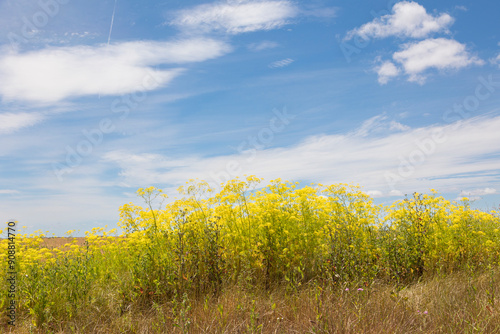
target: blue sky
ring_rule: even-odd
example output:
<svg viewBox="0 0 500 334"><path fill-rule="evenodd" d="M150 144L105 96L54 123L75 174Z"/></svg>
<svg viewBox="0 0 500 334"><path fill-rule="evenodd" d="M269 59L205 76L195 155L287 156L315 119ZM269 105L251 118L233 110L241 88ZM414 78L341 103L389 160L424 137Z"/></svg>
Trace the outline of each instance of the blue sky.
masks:
<svg viewBox="0 0 500 334"><path fill-rule="evenodd" d="M222 1L138 1L4 0L0 4L0 212L4 220L15 218L30 231L41 229L61 235L68 230L87 230L96 226L115 226L120 205L136 201L135 189L152 185L162 188L173 200L177 187L189 179L202 178L215 186L228 178L246 174L305 182L358 184L379 202L389 203L414 192L428 192L432 187L450 199L473 198L477 206L487 209L498 207L500 196L500 24L497 17L500 5L490 1L307 1L226 0Z"/></svg>

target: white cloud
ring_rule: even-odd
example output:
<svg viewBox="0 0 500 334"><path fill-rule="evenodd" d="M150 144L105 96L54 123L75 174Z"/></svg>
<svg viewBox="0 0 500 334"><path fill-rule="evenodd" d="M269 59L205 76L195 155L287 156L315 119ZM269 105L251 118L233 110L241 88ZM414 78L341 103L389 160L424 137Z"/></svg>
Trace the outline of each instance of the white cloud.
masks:
<svg viewBox="0 0 500 334"><path fill-rule="evenodd" d="M43 114L37 113L28 113L24 112L18 113L9 112L7 113L0 113L0 134L7 134L23 128L32 126L40 122L45 118Z"/></svg>
<svg viewBox="0 0 500 334"><path fill-rule="evenodd" d="M391 62L390 61L386 61L381 65L375 68L376 73L377 72L378 76L378 80L380 84L385 84L392 78L398 76L400 72L398 68Z"/></svg>
<svg viewBox="0 0 500 334"><path fill-rule="evenodd" d="M305 16L309 16L321 18L332 18L337 16L338 9L334 7L323 7L318 5L312 4L308 5L306 5L306 9L301 10L301 14Z"/></svg>
<svg viewBox="0 0 500 334"><path fill-rule="evenodd" d="M481 197L479 196L459 196L453 200L458 201L462 201L466 199L470 202L472 202L476 201L481 200Z"/></svg>
<svg viewBox="0 0 500 334"><path fill-rule="evenodd" d="M15 194L19 193L19 191L10 189L0 189L0 194Z"/></svg>
<svg viewBox="0 0 500 334"><path fill-rule="evenodd" d="M294 60L290 58L286 58L288 59L279 60L281 61L276 61L268 65L269 68L279 68L288 66L294 62Z"/></svg>
<svg viewBox="0 0 500 334"><path fill-rule="evenodd" d="M405 131L412 129L408 126L400 123L396 121L391 121L390 124L390 130Z"/></svg>
<svg viewBox="0 0 500 334"><path fill-rule="evenodd" d="M429 15L424 7L415 2L409 1L402 1L395 4L392 9L392 14L385 15L370 22L365 24L360 27L349 32L346 37L347 41L357 35L365 39L372 38L383 38L391 36L418 38L424 38L428 36L432 33L444 31L453 23L454 19L449 14L441 14L438 16Z"/></svg>
<svg viewBox="0 0 500 334"><path fill-rule="evenodd" d="M387 196L392 197L400 197L404 195L401 191L397 190L391 190L387 195Z"/></svg>
<svg viewBox="0 0 500 334"><path fill-rule="evenodd" d="M396 36L403 38L415 38L424 40L405 44L400 47L403 49L393 54L393 61L386 61L375 67L374 71L378 74L378 82L382 85L386 84L392 79L404 72L408 75L408 80L412 82L424 83L426 79L425 71L432 68L439 70L457 70L470 65L483 65L484 61L466 51L466 46L452 39L440 38L428 38L432 33L447 32L448 27L455 21L452 17L445 13L430 15L422 5L412 1L400 1L393 6L391 14L385 15L348 32L345 39L349 40L355 36L359 36L364 39L389 37Z"/></svg>
<svg viewBox="0 0 500 334"><path fill-rule="evenodd" d="M377 190L373 190L369 191L364 192L369 196L373 198L379 198L384 196L384 195L381 191Z"/></svg>
<svg viewBox="0 0 500 334"><path fill-rule="evenodd" d="M278 43L271 41L263 41L259 43L253 43L248 45L248 49L252 51L257 52L278 47L279 45Z"/></svg>
<svg viewBox="0 0 500 334"><path fill-rule="evenodd" d="M354 133L355 136L364 137L383 134L384 135L391 131L406 131L411 128L393 120L389 122L388 117L384 114L381 115L378 115L366 120L362 124Z"/></svg>
<svg viewBox="0 0 500 334"><path fill-rule="evenodd" d="M422 192L434 188L441 192L453 192L482 186L498 187L498 167L500 163L499 148L491 143L500 141L500 116L492 118L475 118L445 126L432 126L412 129L406 131L364 136L365 131L354 131L344 134L311 136L291 147L283 147L258 150L254 155L251 151L216 157L191 156L169 157L156 154L137 154L126 151L110 152L106 157L105 162L117 165L122 170L123 182L137 187L152 184L179 185L190 178L201 178L216 185L235 175L254 174L267 180L279 177L283 179L305 180L329 184L343 182L358 184L368 189L376 189L386 196L398 196L416 191ZM432 153L423 153L423 161L414 165L412 173L400 174L401 164L415 152L422 151L422 143L427 143L425 150ZM441 141L430 144L428 142L437 132L441 133ZM388 172L401 178L393 185L387 177Z"/></svg>
<svg viewBox="0 0 500 334"><path fill-rule="evenodd" d="M370 134L379 131L382 127L383 129L383 123L387 118L387 116L383 115L377 115L363 122L362 124L354 133L355 136L364 137L368 136Z"/></svg>
<svg viewBox="0 0 500 334"><path fill-rule="evenodd" d="M492 59L490 59L490 62L495 65L499 65L500 68L500 54L498 54L496 58ZM500 43L499 44L500 46Z"/></svg>
<svg viewBox="0 0 500 334"><path fill-rule="evenodd" d="M200 5L193 8L179 11L176 16L170 23L184 30L197 33L201 32L222 31L232 34L236 34L261 30L268 30L278 28L286 24L288 19L295 17L298 13L298 9L289 1L251 1L239 0Z"/></svg>
<svg viewBox="0 0 500 334"><path fill-rule="evenodd" d="M430 69L445 70L457 70L472 65L483 65L484 61L473 55L468 52L465 45L451 39L439 38L435 39L428 39L418 42L403 45L403 50L393 53L393 60L401 65L405 73L409 76L408 80L412 82L417 82L421 83L425 82L426 77L425 72ZM383 83L387 82L388 77L387 72L394 74L390 68L385 71L379 71L379 82Z"/></svg>
<svg viewBox="0 0 500 334"><path fill-rule="evenodd" d="M51 103L75 96L94 95L112 95L125 94L137 91L154 89L166 84L181 73L181 69L155 70L152 66L164 64L182 64L202 61L218 57L230 51L230 47L225 43L217 40L200 38L167 42L139 41L97 46L51 47L40 50L22 53L15 51L5 52L0 58L0 93L5 100L24 100Z"/></svg>
<svg viewBox="0 0 500 334"><path fill-rule="evenodd" d="M486 188L470 190L471 191L461 191L459 196L462 197L475 197L487 195L496 194L497 192L497 190L493 188L490 188L486 187Z"/></svg>

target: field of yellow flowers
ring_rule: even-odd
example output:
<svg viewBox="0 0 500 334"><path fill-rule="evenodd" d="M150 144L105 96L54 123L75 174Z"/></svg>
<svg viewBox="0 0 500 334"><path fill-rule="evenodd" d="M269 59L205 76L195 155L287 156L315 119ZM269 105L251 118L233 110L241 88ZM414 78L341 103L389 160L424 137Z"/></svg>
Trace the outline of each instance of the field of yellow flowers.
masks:
<svg viewBox="0 0 500 334"><path fill-rule="evenodd" d="M130 317L154 315L155 320L145 332L159 333L182 332L230 332L230 323L222 323L223 327L204 330L193 323L193 308L214 305L214 311L220 321L228 311L217 300L232 290L235 294L245 290L251 297L246 304L233 305L233 311L244 307L248 318L238 332L265 332L264 314L259 315L257 302L260 292L282 291L283 296L299 295L307 285L314 309L322 307L326 291L337 291L335 299L347 293L368 293L375 285L388 284L396 288L400 299L402 287L439 277L451 277L457 273L494 272L498 265L500 250L500 216L496 211L487 212L471 209L466 199L459 203L447 201L432 190L430 194L417 194L388 206L375 205L370 197L357 187L345 184L300 186L296 183L276 179L263 188L259 178L252 176L242 179L227 182L217 194L205 182L192 180L179 189L184 198L160 206L165 196L162 191L153 187L138 190L137 194L144 200L144 205L125 204L120 209L119 228L124 232L118 236L116 229L107 232L101 227L86 233L85 245L69 245L64 249L43 247L43 234L16 236L17 319L26 329L57 333L74 332L88 333L99 332L98 318L124 318L120 332L137 333L140 326ZM7 239L0 240L0 275L5 283L7 274ZM7 292L5 288L0 290L0 312L2 324L6 323ZM324 323L318 314L309 324L313 327ZM276 312L277 302L271 302L269 312ZM488 298L494 299L494 289L490 289ZM273 321L285 321L277 315ZM361 301L353 299L350 307ZM163 309L168 304L169 313Z"/></svg>

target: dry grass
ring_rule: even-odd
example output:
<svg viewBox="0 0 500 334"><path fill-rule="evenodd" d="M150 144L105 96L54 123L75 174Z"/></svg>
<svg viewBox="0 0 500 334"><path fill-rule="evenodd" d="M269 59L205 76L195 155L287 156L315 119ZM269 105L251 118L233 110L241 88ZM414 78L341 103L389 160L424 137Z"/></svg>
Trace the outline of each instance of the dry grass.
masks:
<svg viewBox="0 0 500 334"><path fill-rule="evenodd" d="M86 238L84 237L50 237L48 238L43 238L43 242L40 245L40 247L44 247L49 249L58 248L62 248L64 245L73 243L73 242L79 246L83 246L85 242Z"/></svg>
<svg viewBox="0 0 500 334"><path fill-rule="evenodd" d="M500 333L500 305L495 297L499 292L498 284L500 277L498 273L486 272L480 275L461 272L442 278L431 278L405 288L381 283L375 283L358 292L358 286L333 288L325 284L312 283L292 291L280 287L265 291L246 286L235 286L228 288L219 297L209 296L188 299L183 305L180 297L176 303L171 300L159 301L151 307L138 302L127 305L118 305L111 292L102 291L102 301L97 300L87 311L74 319L52 324L52 332L47 329L40 333L331 333ZM30 323L22 316L15 329L3 327L3 332L16 333L30 333Z"/></svg>
<svg viewBox="0 0 500 334"><path fill-rule="evenodd" d="M57 248L63 251L68 250L70 245L84 246L87 239L86 237L50 237L46 238L42 238L42 242L40 243L39 248L46 248L52 250ZM116 240L122 237L115 237L109 236L104 238L108 240L108 241L112 241Z"/></svg>

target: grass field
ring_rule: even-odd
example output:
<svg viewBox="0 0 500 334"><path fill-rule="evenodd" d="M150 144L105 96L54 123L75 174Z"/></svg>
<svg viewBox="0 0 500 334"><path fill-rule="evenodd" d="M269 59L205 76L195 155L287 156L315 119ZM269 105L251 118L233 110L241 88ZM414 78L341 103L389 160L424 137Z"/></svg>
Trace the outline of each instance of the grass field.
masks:
<svg viewBox="0 0 500 334"><path fill-rule="evenodd" d="M471 209L466 200L459 203L448 201L436 194L417 194L388 206L375 205L359 188L342 184L328 186L316 185L301 187L294 183L276 180L261 189L257 177L229 181L219 193L213 193L206 183L192 181L180 189L183 199L159 206L163 197L161 190L150 188L137 190L145 205L126 204L122 207L119 225L125 232L118 237L116 230L93 229L83 238L46 238L42 232L16 236L16 327L8 326L6 308L10 301L5 287L0 293L2 332L27 333L342 333L500 333L498 294L499 290L500 219L496 211L487 212ZM2 263L7 263L8 239L0 242ZM6 282L7 268L7 264L1 269L2 281Z"/></svg>

